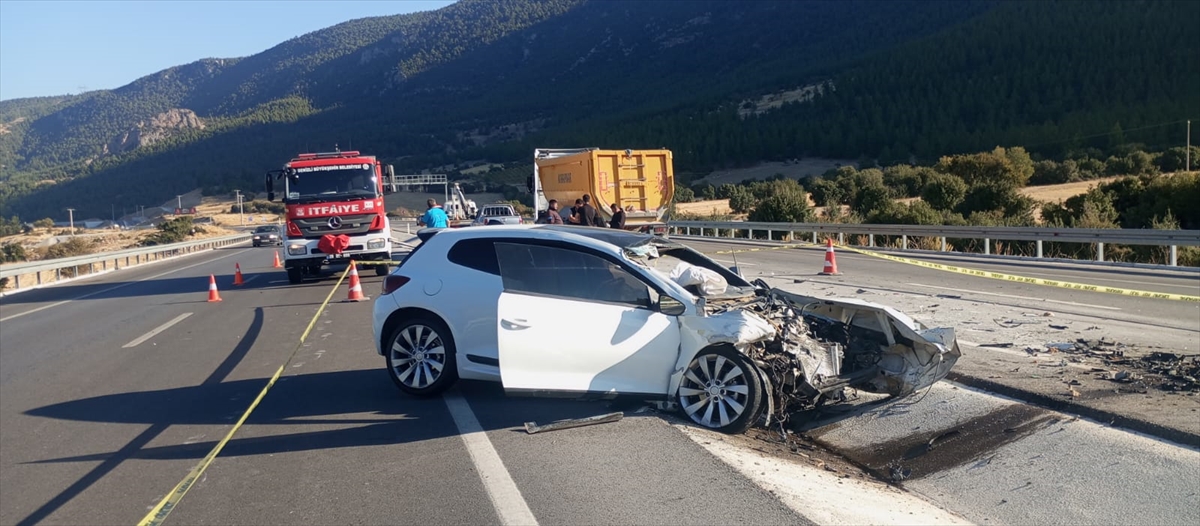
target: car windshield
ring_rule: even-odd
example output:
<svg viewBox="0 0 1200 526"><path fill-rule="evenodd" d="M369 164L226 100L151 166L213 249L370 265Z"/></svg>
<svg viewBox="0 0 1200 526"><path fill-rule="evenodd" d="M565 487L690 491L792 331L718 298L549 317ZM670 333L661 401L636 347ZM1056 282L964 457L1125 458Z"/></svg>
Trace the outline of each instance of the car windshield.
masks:
<svg viewBox="0 0 1200 526"><path fill-rule="evenodd" d="M367 163L302 167L295 168L296 177L287 179L287 202L313 202L347 200L377 197L377 181L372 165Z"/></svg>
<svg viewBox="0 0 1200 526"><path fill-rule="evenodd" d="M255 233L272 233L277 231L277 228L273 226L259 226L255 231Z"/></svg>

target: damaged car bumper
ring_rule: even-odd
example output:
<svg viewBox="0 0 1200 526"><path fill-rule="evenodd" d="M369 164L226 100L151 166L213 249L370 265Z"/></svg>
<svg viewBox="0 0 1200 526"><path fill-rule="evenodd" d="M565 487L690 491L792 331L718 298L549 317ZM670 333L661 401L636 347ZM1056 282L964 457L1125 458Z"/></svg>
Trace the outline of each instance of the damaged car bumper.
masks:
<svg viewBox="0 0 1200 526"><path fill-rule="evenodd" d="M764 287L764 294L751 301L722 305L710 305L710 316L717 317L734 310L760 318L772 327L773 331L752 330L730 333L753 338L735 337L728 341L761 368L770 384L767 423L784 421L792 413L844 400L844 390L848 388L900 398L924 389L945 378L962 353L952 328L927 328L906 315L886 306L855 299L817 298Z"/></svg>

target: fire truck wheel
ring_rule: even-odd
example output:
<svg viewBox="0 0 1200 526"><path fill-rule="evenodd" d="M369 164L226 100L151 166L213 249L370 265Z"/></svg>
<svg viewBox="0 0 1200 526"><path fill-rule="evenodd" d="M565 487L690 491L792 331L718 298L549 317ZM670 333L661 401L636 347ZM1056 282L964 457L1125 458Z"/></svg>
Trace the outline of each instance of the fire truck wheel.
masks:
<svg viewBox="0 0 1200 526"><path fill-rule="evenodd" d="M439 394L458 380L455 345L451 334L443 322L435 317L419 316L406 320L392 332L385 349L385 356L389 375L397 387L406 394L423 397Z"/></svg>
<svg viewBox="0 0 1200 526"><path fill-rule="evenodd" d="M302 269L297 267L289 268L287 270L288 279L291 284L301 284L303 277Z"/></svg>
<svg viewBox="0 0 1200 526"><path fill-rule="evenodd" d="M388 265L375 265L375 274L378 276L385 276L389 274L390 268Z"/></svg>

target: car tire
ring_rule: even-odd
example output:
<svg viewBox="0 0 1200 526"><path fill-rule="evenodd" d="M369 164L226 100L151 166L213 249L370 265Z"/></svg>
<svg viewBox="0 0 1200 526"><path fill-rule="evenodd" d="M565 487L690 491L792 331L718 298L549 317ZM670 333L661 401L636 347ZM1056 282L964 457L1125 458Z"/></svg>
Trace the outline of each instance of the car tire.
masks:
<svg viewBox="0 0 1200 526"><path fill-rule="evenodd" d="M287 268L288 279L291 284L298 284L302 283L303 277L303 272L301 268L297 267Z"/></svg>
<svg viewBox="0 0 1200 526"><path fill-rule="evenodd" d="M387 370L392 380L401 391L412 396L424 397L437 395L452 385L458 378L456 354L453 338L445 324L438 319L426 316L418 316L405 321L392 332L384 347Z"/></svg>
<svg viewBox="0 0 1200 526"><path fill-rule="evenodd" d="M756 422L761 412L764 394L761 380L755 367L745 356L728 346L718 346L702 350L689 364L677 392L677 400L683 414L696 424L713 430L731 434L743 433Z"/></svg>
<svg viewBox="0 0 1200 526"><path fill-rule="evenodd" d="M380 265L374 265L375 269L375 274L378 276L384 276L388 275L390 271L390 267L384 263Z"/></svg>

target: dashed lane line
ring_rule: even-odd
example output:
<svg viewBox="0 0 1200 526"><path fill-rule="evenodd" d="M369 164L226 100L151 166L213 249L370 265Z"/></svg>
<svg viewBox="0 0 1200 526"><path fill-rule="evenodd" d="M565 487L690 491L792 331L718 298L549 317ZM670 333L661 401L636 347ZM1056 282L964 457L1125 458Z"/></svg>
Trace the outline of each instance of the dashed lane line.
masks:
<svg viewBox="0 0 1200 526"><path fill-rule="evenodd" d="M194 313L187 312L163 324L130 342L121 347L124 348L132 348L146 341L176 324L182 321Z"/></svg>

